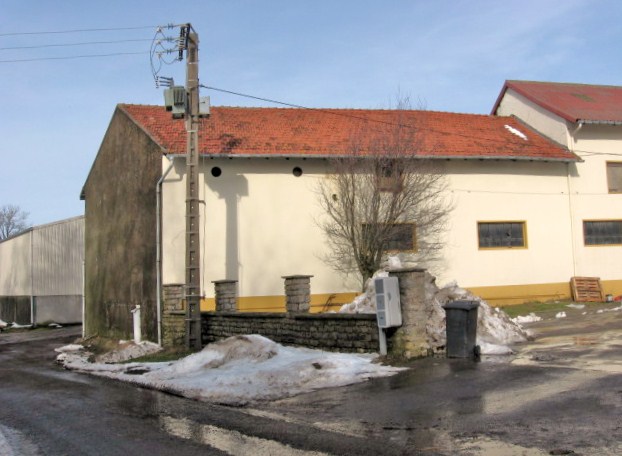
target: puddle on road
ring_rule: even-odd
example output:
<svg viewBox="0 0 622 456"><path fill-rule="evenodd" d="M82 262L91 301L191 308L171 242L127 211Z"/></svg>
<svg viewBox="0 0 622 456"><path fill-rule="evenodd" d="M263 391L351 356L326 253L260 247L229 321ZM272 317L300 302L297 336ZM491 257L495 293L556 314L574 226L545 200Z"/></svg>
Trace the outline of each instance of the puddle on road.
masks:
<svg viewBox="0 0 622 456"><path fill-rule="evenodd" d="M593 334L578 336L567 335L541 338L534 343L523 347L517 357L511 363L517 365L545 366L550 367L562 367L588 371L595 371L609 374L614 373L622 373L622 360L620 356L621 351L619 331L605 331L598 334Z"/></svg>
<svg viewBox="0 0 622 456"><path fill-rule="evenodd" d="M216 426L198 423L187 419L181 419L168 416L161 416L159 420L161 427L170 435L210 446L233 456L244 456L248 455L259 456L330 456L326 453L300 450L273 440L265 439L246 435L239 432L222 428Z"/></svg>

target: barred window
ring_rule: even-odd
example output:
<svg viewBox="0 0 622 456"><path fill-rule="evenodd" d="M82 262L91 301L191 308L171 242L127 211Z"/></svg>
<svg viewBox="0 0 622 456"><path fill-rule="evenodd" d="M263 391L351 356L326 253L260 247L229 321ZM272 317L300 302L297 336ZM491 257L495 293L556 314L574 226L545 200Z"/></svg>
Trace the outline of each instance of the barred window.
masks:
<svg viewBox="0 0 622 456"><path fill-rule="evenodd" d="M583 221L584 235L584 239L585 245L622 245L622 220L607 220L603 221Z"/></svg>
<svg viewBox="0 0 622 456"><path fill-rule="evenodd" d="M608 189L609 193L622 193L622 162L607 162L607 175Z"/></svg>
<svg viewBox="0 0 622 456"><path fill-rule="evenodd" d="M525 222L478 222L478 239L480 248L506 248L527 247L526 243Z"/></svg>
<svg viewBox="0 0 622 456"><path fill-rule="evenodd" d="M393 224L383 224L383 226L388 228L386 234L386 239L383 246L383 251L409 251L413 252L417 250L416 233L416 227L414 223L397 223ZM363 232L364 236L371 233L375 225L371 224L363 224Z"/></svg>

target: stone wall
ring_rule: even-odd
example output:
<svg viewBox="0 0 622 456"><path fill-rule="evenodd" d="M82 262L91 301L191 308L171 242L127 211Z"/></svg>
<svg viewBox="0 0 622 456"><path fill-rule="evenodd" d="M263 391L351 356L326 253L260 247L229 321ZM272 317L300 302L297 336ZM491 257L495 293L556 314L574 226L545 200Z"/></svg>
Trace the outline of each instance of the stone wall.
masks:
<svg viewBox="0 0 622 456"><path fill-rule="evenodd" d="M202 341L204 345L231 336L249 334L259 334L279 343L340 352L378 352L379 346L376 316L372 314L299 314L267 313L205 312L202 312Z"/></svg>
<svg viewBox="0 0 622 456"><path fill-rule="evenodd" d="M163 287L162 304L162 346L169 348L180 348L185 346L185 331L186 333L185 322L186 314L184 304L183 285L176 284L174 285L167 285Z"/></svg>

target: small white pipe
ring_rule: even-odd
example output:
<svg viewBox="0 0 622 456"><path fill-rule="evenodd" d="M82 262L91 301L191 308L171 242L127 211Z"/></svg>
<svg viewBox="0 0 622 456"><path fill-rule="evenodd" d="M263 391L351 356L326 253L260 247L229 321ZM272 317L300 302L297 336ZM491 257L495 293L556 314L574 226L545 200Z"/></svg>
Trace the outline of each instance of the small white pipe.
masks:
<svg viewBox="0 0 622 456"><path fill-rule="evenodd" d="M82 311L82 338L84 339L86 336L86 332L85 328L86 324L85 319L85 293L86 285L85 287L86 276L85 265L85 261L83 258L82 263L82 295L81 299Z"/></svg>
<svg viewBox="0 0 622 456"><path fill-rule="evenodd" d="M387 342L386 335L383 328L380 327L378 328L379 332L379 341L380 355L387 355Z"/></svg>
<svg viewBox="0 0 622 456"><path fill-rule="evenodd" d="M131 311L133 315L133 322L134 340L135 344L140 344L142 339L141 328L141 316L140 305L135 305L137 306L133 309Z"/></svg>
<svg viewBox="0 0 622 456"><path fill-rule="evenodd" d="M175 158L185 158L185 155L171 155L173 156L167 156L171 162L156 185L156 246L156 301L158 345L162 345L161 311L162 304L161 289L162 284L161 269L161 252L162 248L161 231L161 191L163 182L166 177L173 167Z"/></svg>

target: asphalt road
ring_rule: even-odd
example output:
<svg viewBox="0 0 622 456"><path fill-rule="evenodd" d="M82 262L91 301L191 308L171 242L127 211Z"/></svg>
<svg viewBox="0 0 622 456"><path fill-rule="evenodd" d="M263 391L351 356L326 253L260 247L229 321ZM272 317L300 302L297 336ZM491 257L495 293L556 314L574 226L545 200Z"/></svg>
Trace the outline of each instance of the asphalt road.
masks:
<svg viewBox="0 0 622 456"><path fill-rule="evenodd" d="M0 332L0 456L154 455L276 455L360 454L359 449L366 446L372 454L384 454L382 443L276 419L248 414L244 410L202 403L113 381L67 371L54 364L55 353L53 349L72 342L79 333L79 328L65 328L57 330L43 330L14 333Z"/></svg>
<svg viewBox="0 0 622 456"><path fill-rule="evenodd" d="M567 319L551 319L531 325L538 337L532 342L516 347L518 356L485 358L482 362L436 358L414 361L411 369L395 376L241 408L233 408L201 403L113 381L66 371L54 364L54 348L73 341L79 331L71 329L0 334L0 455L186 455L203 454L254 455L545 455L549 454L622 455L622 311L600 313L569 310Z"/></svg>

